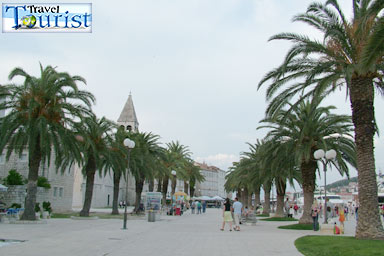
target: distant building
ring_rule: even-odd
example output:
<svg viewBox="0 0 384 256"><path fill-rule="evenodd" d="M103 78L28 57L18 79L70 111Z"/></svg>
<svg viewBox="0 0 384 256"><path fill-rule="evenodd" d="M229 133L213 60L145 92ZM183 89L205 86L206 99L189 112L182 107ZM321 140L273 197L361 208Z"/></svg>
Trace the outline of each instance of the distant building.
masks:
<svg viewBox="0 0 384 256"><path fill-rule="evenodd" d="M217 167L213 166L209 166L205 163L199 163L195 162L195 165L200 167L201 169L201 174L205 177L205 181L201 182L197 182L195 188L195 195L198 196L208 196L212 197L215 196L219 196L225 198L227 197L227 193L226 193L224 188L225 180L225 175L226 175L225 171L224 171Z"/></svg>

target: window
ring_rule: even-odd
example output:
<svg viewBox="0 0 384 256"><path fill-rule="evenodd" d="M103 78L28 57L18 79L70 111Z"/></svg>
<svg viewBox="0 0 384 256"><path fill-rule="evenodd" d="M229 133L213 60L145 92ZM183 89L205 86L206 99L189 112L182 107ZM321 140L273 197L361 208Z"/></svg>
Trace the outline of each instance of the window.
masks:
<svg viewBox="0 0 384 256"><path fill-rule="evenodd" d="M61 188L63 187L59 188L59 197L63 197L63 188Z"/></svg>
<svg viewBox="0 0 384 256"><path fill-rule="evenodd" d="M126 131L132 131L132 126L128 125L126 129L128 130Z"/></svg>
<svg viewBox="0 0 384 256"><path fill-rule="evenodd" d="M57 197L58 188L56 187L54 187L53 194L54 197Z"/></svg>

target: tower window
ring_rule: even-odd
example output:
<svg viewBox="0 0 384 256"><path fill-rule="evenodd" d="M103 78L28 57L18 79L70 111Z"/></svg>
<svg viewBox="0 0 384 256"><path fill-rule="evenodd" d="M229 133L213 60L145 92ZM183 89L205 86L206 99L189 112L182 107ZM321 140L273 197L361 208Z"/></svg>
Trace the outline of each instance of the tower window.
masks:
<svg viewBox="0 0 384 256"><path fill-rule="evenodd" d="M128 125L126 129L129 131L132 131L132 126Z"/></svg>

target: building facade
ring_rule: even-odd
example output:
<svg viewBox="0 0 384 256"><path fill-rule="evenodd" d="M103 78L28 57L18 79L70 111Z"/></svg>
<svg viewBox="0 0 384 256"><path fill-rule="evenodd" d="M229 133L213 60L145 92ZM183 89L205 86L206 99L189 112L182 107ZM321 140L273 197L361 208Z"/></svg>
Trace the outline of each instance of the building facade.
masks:
<svg viewBox="0 0 384 256"><path fill-rule="evenodd" d="M205 163L199 163L195 162L195 165L201 167L201 173L205 179L203 182L196 182L195 195L198 196L207 196L211 197L218 196L225 198L228 196L224 188L226 172L215 166L210 166Z"/></svg>

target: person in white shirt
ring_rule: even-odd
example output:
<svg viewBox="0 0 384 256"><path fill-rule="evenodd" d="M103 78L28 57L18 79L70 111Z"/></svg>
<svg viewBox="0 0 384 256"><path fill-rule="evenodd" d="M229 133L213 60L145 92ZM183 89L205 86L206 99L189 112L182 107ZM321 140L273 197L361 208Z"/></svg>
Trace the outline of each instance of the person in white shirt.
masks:
<svg viewBox="0 0 384 256"><path fill-rule="evenodd" d="M235 201L233 204L234 215L235 225L234 230L239 231L240 231L240 227L239 225L242 212L242 210L243 206L241 202L239 202L237 197L236 196Z"/></svg>

